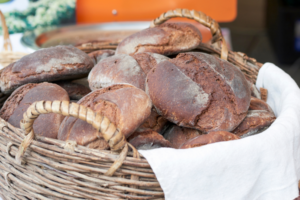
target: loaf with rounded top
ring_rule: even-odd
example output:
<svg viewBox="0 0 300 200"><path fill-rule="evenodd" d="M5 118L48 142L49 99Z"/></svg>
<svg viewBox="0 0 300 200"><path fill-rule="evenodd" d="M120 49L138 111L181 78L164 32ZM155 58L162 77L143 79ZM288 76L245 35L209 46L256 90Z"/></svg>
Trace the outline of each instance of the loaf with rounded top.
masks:
<svg viewBox="0 0 300 200"><path fill-rule="evenodd" d="M60 86L66 90L71 100L78 100L82 98L84 96L91 92L91 90L87 87L81 84L70 82L72 81L59 81L54 83Z"/></svg>
<svg viewBox="0 0 300 200"><path fill-rule="evenodd" d="M247 115L246 117L238 127L234 130L232 132L242 138L244 137L253 135L259 133L267 128L274 122L276 118L274 114L268 111L264 110L249 110Z"/></svg>
<svg viewBox="0 0 300 200"><path fill-rule="evenodd" d="M234 140L240 139L240 137L236 135L229 132L223 131L216 131L214 132L209 132L211 133L201 135L191 139L181 145L180 149L184 149L198 147L209 144L218 142Z"/></svg>
<svg viewBox="0 0 300 200"><path fill-rule="evenodd" d="M29 83L36 83L48 81L51 82L61 80L74 79L83 77L87 75L90 71L94 65L92 59L86 54L80 50L74 47L70 46L57 46L39 50L23 57L19 60L11 64L5 68L0 71L0 82L1 92L6 94L11 92L22 85Z"/></svg>
<svg viewBox="0 0 300 200"><path fill-rule="evenodd" d="M172 147L178 149L179 149L180 146L187 141L198 136L202 134L199 130L188 128L178 126L174 124L168 128L164 134L164 138L170 142Z"/></svg>
<svg viewBox="0 0 300 200"><path fill-rule="evenodd" d="M116 55L121 54L132 54L144 52L151 52L160 54L165 55L170 55L194 49L200 44L202 40L202 36L200 31L196 27L189 23L164 23L160 25L152 28L146 29L136 33L124 39L118 46L116 51Z"/></svg>
<svg viewBox="0 0 300 200"><path fill-rule="evenodd" d="M250 88L244 76L240 70L228 62L204 53L193 52L179 54L176 58L160 63L148 73L146 81L146 91L150 97L154 106L160 115L177 125L197 129L203 132L218 131L218 130L231 131L240 124L247 114L250 102Z"/></svg>
<svg viewBox="0 0 300 200"><path fill-rule="evenodd" d="M271 113L274 113L271 107L264 101L260 99L253 97L251 97L250 106L249 105L249 110L263 110L267 111Z"/></svg>
<svg viewBox="0 0 300 200"><path fill-rule="evenodd" d="M58 100L61 101L69 101L69 97L67 92L62 88L56 84L48 83L40 83L38 84L27 84L20 87L11 94L0 111L0 117L15 127L20 128L20 122L23 118L23 115L27 110L30 105L36 101L43 101L41 100L50 101ZM42 114L34 121L33 128L35 134L38 135L56 139L57 135L60 125L64 118L63 115L51 113L52 114Z"/></svg>
<svg viewBox="0 0 300 200"><path fill-rule="evenodd" d="M145 92L133 86L126 84L120 84L93 91L78 101L78 104L85 106L102 115L107 117L110 121L118 127L125 137L129 137L149 116L151 111L151 101ZM67 140L72 140L81 145L88 146L92 144L98 148L96 149L107 149L108 147L103 138L101 134L88 123L79 119L72 117L66 117L59 130L58 139L66 141Z"/></svg>
<svg viewBox="0 0 300 200"><path fill-rule="evenodd" d="M153 53L139 53L132 56L124 54L117 55L104 59L95 66L90 73L88 78L90 89L94 90L102 88L109 86L113 84L118 84L127 83L139 88L143 90L145 89L145 84L146 74L154 67L159 63L170 58L165 57L165 56Z"/></svg>
<svg viewBox="0 0 300 200"><path fill-rule="evenodd" d="M133 145L136 149L141 150L148 150L163 147L171 147L171 146L170 142L163 137L163 136L156 132L152 130L145 130L147 131L137 132L136 132L128 138L128 142Z"/></svg>

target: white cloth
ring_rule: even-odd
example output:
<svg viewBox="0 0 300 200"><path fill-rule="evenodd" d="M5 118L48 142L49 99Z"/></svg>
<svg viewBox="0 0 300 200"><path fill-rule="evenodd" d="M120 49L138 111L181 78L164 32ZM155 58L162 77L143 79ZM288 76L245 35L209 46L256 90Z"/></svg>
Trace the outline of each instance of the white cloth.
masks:
<svg viewBox="0 0 300 200"><path fill-rule="evenodd" d="M266 63L259 71L258 79L256 84L257 88L263 87L268 89L268 103L273 109L277 117L274 123L265 131L257 135L238 140L216 143L196 148L180 150L165 148L139 151L148 161L155 173L167 200L196 199L214 200L218 199L227 200L292 200L298 196L298 181L300 177L300 91L297 85L293 79L283 71L271 63Z"/></svg>

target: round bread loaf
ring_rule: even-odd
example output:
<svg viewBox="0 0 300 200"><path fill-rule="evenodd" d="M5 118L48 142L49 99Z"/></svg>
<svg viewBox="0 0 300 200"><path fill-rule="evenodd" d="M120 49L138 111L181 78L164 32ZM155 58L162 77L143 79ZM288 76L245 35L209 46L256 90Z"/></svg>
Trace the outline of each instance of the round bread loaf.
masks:
<svg viewBox="0 0 300 200"><path fill-rule="evenodd" d="M246 117L238 127L233 131L232 132L242 138L244 137L253 135L263 131L267 128L274 122L276 118L274 114L268 111L264 110L249 110L247 115Z"/></svg>
<svg viewBox="0 0 300 200"><path fill-rule="evenodd" d="M223 131L218 131L214 132L211 132L207 134L201 135L191 139L184 143L180 148L180 149L184 149L198 147L209 144L218 142L227 141L233 140L240 139L240 137L229 132Z"/></svg>
<svg viewBox="0 0 300 200"><path fill-rule="evenodd" d="M60 86L66 90L71 100L78 100L82 98L84 96L91 92L91 90L87 87L83 85L76 83L74 83L70 81L60 81L55 83Z"/></svg>
<svg viewBox="0 0 300 200"><path fill-rule="evenodd" d="M48 83L42 83L38 84L27 84L15 90L7 100L4 105L0 111L0 117L15 127L20 128L20 122L23 118L23 115L26 111L30 105L36 101L42 101L40 100L51 101L57 100L64 101L69 101L69 97L67 92L62 88L56 84ZM33 125L33 129L36 135L38 135L56 139L57 135L60 125L64 118L64 116L59 114L42 114L35 120Z"/></svg>
<svg viewBox="0 0 300 200"><path fill-rule="evenodd" d="M156 108L152 108L151 113L150 115L142 125L138 128L138 132L141 132L150 129L161 134L168 128L168 120L164 118L160 115L159 115L155 109Z"/></svg>
<svg viewBox="0 0 300 200"><path fill-rule="evenodd" d="M136 33L124 39L117 47L116 54L132 54L144 52L151 52L160 54L165 55L169 55L176 54L180 52L187 51L194 49L201 43L202 39L201 33L196 27L189 23L164 23L160 25L152 28L146 29Z"/></svg>
<svg viewBox="0 0 300 200"><path fill-rule="evenodd" d="M178 149L179 149L180 146L187 141L198 136L202 134L201 132L195 129L181 127L176 125L172 125L172 126L168 128L166 132L164 134L164 138L170 141L172 147Z"/></svg>
<svg viewBox="0 0 300 200"><path fill-rule="evenodd" d="M114 55L115 53L115 51L113 50L96 50L98 51L94 51L88 54L89 57L93 60L94 64L95 65L103 59Z"/></svg>
<svg viewBox="0 0 300 200"><path fill-rule="evenodd" d="M244 76L240 70L228 62L204 53L192 52L179 54L175 59L171 59L160 63L148 73L146 81L146 91L150 97L154 106L160 115L172 122L180 126L198 129L203 132L208 132L221 130L224 131L231 131L240 124L247 114L250 102L250 88Z"/></svg>
<svg viewBox="0 0 300 200"><path fill-rule="evenodd" d="M253 97L251 97L250 106L249 105L249 110L263 110L267 111L271 113L274 113L271 107L264 101L260 99Z"/></svg>
<svg viewBox="0 0 300 200"><path fill-rule="evenodd" d="M156 132L152 130L148 130L146 131L140 132L136 132L128 138L128 142L133 145L136 149L141 150L148 150L163 147L171 147L171 146L170 142L163 137L163 136Z"/></svg>
<svg viewBox="0 0 300 200"><path fill-rule="evenodd" d="M92 59L86 54L80 50L74 47L70 46L58 46L42 49L23 57L16 62L11 64L0 71L0 82L1 92L6 93L4 94L10 93L15 89L20 86L29 83L36 83L48 81L51 82L61 80L74 79L83 77L88 75L88 74L94 65Z"/></svg>
<svg viewBox="0 0 300 200"><path fill-rule="evenodd" d="M249 81L248 81L250 88L252 98L253 97L258 98L256 99L261 99L261 95L260 92L254 84Z"/></svg>
<svg viewBox="0 0 300 200"><path fill-rule="evenodd" d="M88 78L90 89L94 90L106 87L115 84L127 83L139 88L143 90L145 89L145 84L146 74L161 61L168 60L169 58L158 54L150 53L140 53L135 55L131 56L125 54L117 55L104 59L95 66L90 73Z"/></svg>
<svg viewBox="0 0 300 200"><path fill-rule="evenodd" d="M151 112L151 101L145 92L133 86L126 84L121 84L117 85L113 85L109 87L93 91L77 102L82 105L83 105L108 118L112 123L116 125L126 138L130 136L149 116ZM101 134L88 123L79 119L72 117L66 117L59 130L58 139L66 141L67 140L72 140L77 142L78 144L99 149L107 149L108 147Z"/></svg>

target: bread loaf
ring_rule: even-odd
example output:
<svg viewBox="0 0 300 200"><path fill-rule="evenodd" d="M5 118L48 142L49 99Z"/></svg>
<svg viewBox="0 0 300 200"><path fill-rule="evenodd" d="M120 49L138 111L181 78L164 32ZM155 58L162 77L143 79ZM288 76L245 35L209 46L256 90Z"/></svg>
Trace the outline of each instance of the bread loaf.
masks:
<svg viewBox="0 0 300 200"><path fill-rule="evenodd" d="M177 149L184 143L189 140L198 136L202 134L201 132L195 129L181 127L176 125L171 125L166 131L164 134L164 138L170 142L172 147Z"/></svg>
<svg viewBox="0 0 300 200"><path fill-rule="evenodd" d="M56 84L48 83L41 83L39 84L27 84L20 87L11 94L0 111L0 117L15 127L20 128L20 122L23 118L23 115L26 111L30 105L36 101L42 101L40 100L51 101L57 100L64 101L69 101L69 97L67 92L62 88ZM51 138L57 138L57 135L60 125L64 118L64 116L59 114L52 114L42 114L35 120L33 125L33 129L36 135L44 136Z"/></svg>
<svg viewBox="0 0 300 200"><path fill-rule="evenodd" d="M147 131L140 132L136 132L128 138L128 142L133 145L136 149L141 150L148 150L163 147L171 147L171 145L169 141L165 139L164 138L163 136L156 132L151 130L147 130Z"/></svg>
<svg viewBox="0 0 300 200"><path fill-rule="evenodd" d="M203 132L208 132L220 130L227 131L232 131L244 119L247 114L250 102L250 89L244 76L240 70L228 62L204 53L194 52L188 53L180 53L175 59L171 59L160 63L148 73L146 81L146 91L150 97L154 106L160 115L172 122L180 126L198 129Z"/></svg>
<svg viewBox="0 0 300 200"><path fill-rule="evenodd" d="M89 57L93 60L94 64L95 65L103 59L114 55L115 53L115 51L113 50L96 50L98 51L94 51L88 54Z"/></svg>
<svg viewBox="0 0 300 200"><path fill-rule="evenodd" d="M267 112L273 113L273 111L271 107L264 101L260 99L253 97L251 97L250 106L249 105L249 110L262 110L269 111Z"/></svg>
<svg viewBox="0 0 300 200"><path fill-rule="evenodd" d="M93 62L89 56L80 50L74 47L70 46L57 46L44 49L42 49L23 57L19 60L11 64L0 71L0 82L1 92L6 94L11 92L22 85L29 83L36 83L48 81L51 82L61 80L74 79L83 77L87 75L94 65Z"/></svg>
<svg viewBox="0 0 300 200"><path fill-rule="evenodd" d="M202 39L201 33L196 27L189 23L164 23L160 25L152 28L146 29L136 33L124 39L118 46L116 51L116 55L121 54L132 54L144 52L149 52L156 53L164 55L169 55L176 54L180 52L187 51L194 49L201 43Z"/></svg>
<svg viewBox="0 0 300 200"><path fill-rule="evenodd" d="M191 139L184 143L180 148L180 149L184 149L198 147L209 144L218 142L227 141L233 140L240 139L240 137L229 132L223 131L218 131L214 132L211 132L207 134L201 135Z"/></svg>
<svg viewBox="0 0 300 200"><path fill-rule="evenodd" d="M133 56L130 56L125 54L117 55L104 59L95 66L90 73L88 78L90 89L94 90L102 88L109 86L113 84L118 84L127 83L139 88L143 90L145 89L145 84L146 74L161 61L168 60L168 58L164 56L152 53L140 53Z"/></svg>
<svg viewBox="0 0 300 200"><path fill-rule="evenodd" d="M112 123L116 125L123 134L128 137L149 117L152 105L150 100L145 92L133 86L126 84L121 84L117 85L113 85L109 87L93 91L77 102L107 117ZM98 149L107 149L108 147L104 141L102 135L88 123L79 119L72 117L66 117L59 130L58 139L66 141L67 140L72 140L77 142L78 144L90 147L93 146Z"/></svg>
<svg viewBox="0 0 300 200"><path fill-rule="evenodd" d="M258 133L264 130L270 126L275 120L276 118L274 114L265 110L249 110L247 115L245 119L242 122L233 132L235 134L241 137L242 138L244 137L253 135Z"/></svg>
<svg viewBox="0 0 300 200"><path fill-rule="evenodd" d="M60 81L55 83L60 86L66 90L71 100L78 100L82 98L84 96L91 92L91 90L87 87L83 85L76 83L74 83L70 81Z"/></svg>

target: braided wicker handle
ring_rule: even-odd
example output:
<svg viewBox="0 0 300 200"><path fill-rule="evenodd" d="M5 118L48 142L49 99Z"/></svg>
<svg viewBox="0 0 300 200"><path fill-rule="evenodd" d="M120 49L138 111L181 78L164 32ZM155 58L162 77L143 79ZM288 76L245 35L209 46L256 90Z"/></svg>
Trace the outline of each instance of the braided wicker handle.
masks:
<svg viewBox="0 0 300 200"><path fill-rule="evenodd" d="M8 51L12 51L12 46L9 36L9 34L5 19L5 18L2 12L1 11L0 9L0 16L2 25L3 33L3 37L4 41L3 46L4 44L4 50Z"/></svg>
<svg viewBox="0 0 300 200"><path fill-rule="evenodd" d="M175 10L171 10L166 12L162 14L151 22L150 27L154 27L163 23L172 18L178 17L182 17L190 19L193 19L203 25L209 28L211 32L213 37L212 42L213 43L220 41L222 41L221 54L221 58L225 60L227 60L228 56L228 50L226 42L223 37L221 30L218 23L210 17L203 13L199 11L184 9L177 9Z"/></svg>
<svg viewBox="0 0 300 200"><path fill-rule="evenodd" d="M117 151L123 149L120 155L124 156L117 163L115 162L112 166L115 170L112 170L105 175L113 175L114 171L120 167L122 163L124 157L124 160L127 154L128 148L126 140L123 134L118 129L107 117L103 116L98 113L93 111L90 109L76 103L71 103L68 101L39 101L33 103L27 110L23 115L23 118L20 123L21 129L25 131L26 138L22 142L17 153L16 158L17 163L21 164L22 158L27 148L30 144L34 137L33 124L35 119L41 114L54 113L61 114L65 116L70 116L78 118L85 121L90 124L100 132L103 137L108 143L112 151ZM133 146L129 145L131 148Z"/></svg>

